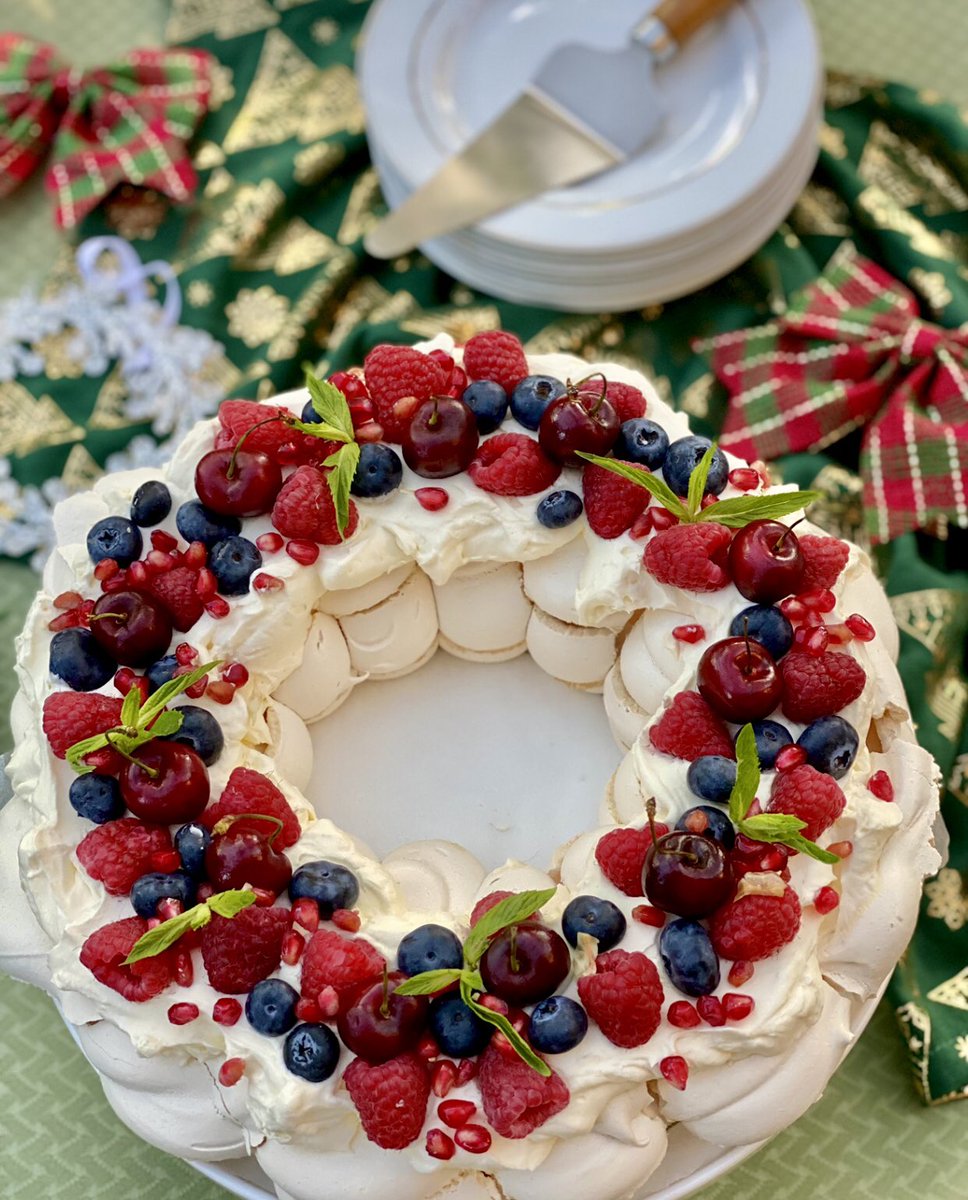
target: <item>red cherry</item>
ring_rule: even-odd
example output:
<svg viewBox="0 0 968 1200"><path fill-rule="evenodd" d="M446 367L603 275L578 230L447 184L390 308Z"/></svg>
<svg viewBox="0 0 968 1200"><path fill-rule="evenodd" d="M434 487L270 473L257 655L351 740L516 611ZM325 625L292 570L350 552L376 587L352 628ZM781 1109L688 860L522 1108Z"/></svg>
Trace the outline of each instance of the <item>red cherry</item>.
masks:
<svg viewBox="0 0 968 1200"><path fill-rule="evenodd" d="M702 696L719 715L732 722L743 723L764 718L778 706L782 691L782 678L770 653L759 642L742 637L730 637L712 644L700 659L697 675L697 686Z"/></svg>
<svg viewBox="0 0 968 1200"><path fill-rule="evenodd" d="M605 396L604 388L594 389L589 384L570 385L566 394L549 404L542 416L539 426L539 444L548 457L561 464L583 465L576 452L580 451L604 456L610 451L618 435L621 423L614 407Z"/></svg>
<svg viewBox="0 0 968 1200"><path fill-rule="evenodd" d="M292 874L292 868L287 856L275 849L273 844L283 824L276 818L245 814L240 816L225 818L215 825L212 840L205 853L206 871L210 880L218 890L240 889L246 884L272 892L275 897L288 887Z"/></svg>
<svg viewBox="0 0 968 1200"><path fill-rule="evenodd" d="M374 1065L387 1061L413 1048L419 1040L425 1027L428 1003L426 997L395 995L395 989L406 977L402 972L392 972L384 979L363 987L337 1019L338 1032L345 1045L355 1054Z"/></svg>
<svg viewBox="0 0 968 1200"><path fill-rule="evenodd" d="M119 777L121 793L129 811L146 821L161 824L183 823L192 821L207 807L210 791L209 779L203 760L189 747L177 742L157 740L141 747L135 752L137 760L126 763Z"/></svg>
<svg viewBox="0 0 968 1200"><path fill-rule="evenodd" d="M257 516L269 512L282 485L282 474L278 463L264 453L243 449L222 448L208 452L198 462L195 473L195 488L201 502L217 513L242 517Z"/></svg>
<svg viewBox="0 0 968 1200"><path fill-rule="evenodd" d="M729 899L733 889L733 878L728 859L721 845L713 839L686 831L674 831L660 838L648 850L643 876L645 894L656 908L685 917L701 917L709 915Z"/></svg>
<svg viewBox="0 0 968 1200"><path fill-rule="evenodd" d="M172 623L165 609L150 596L131 590L121 590L102 596L95 605L90 620L90 628L96 640L118 663L133 667L142 667L150 665L166 653L172 637Z"/></svg>
<svg viewBox="0 0 968 1200"><path fill-rule="evenodd" d="M475 417L469 407L458 398L443 396L425 401L415 409L403 440L402 447L405 462L417 475L432 479L447 478L465 470L473 458L479 443L479 435Z"/></svg>
<svg viewBox="0 0 968 1200"><path fill-rule="evenodd" d="M771 604L799 591L803 576L804 564L797 537L788 526L774 520L756 520L737 531L730 544L728 554L728 569L735 585L744 597L761 604Z"/></svg>
<svg viewBox="0 0 968 1200"><path fill-rule="evenodd" d="M529 922L503 930L493 938L480 963L481 976L489 992L513 1004L522 1006L535 1003L553 994L567 977L571 968L570 952L564 939L554 931L535 923Z"/></svg>

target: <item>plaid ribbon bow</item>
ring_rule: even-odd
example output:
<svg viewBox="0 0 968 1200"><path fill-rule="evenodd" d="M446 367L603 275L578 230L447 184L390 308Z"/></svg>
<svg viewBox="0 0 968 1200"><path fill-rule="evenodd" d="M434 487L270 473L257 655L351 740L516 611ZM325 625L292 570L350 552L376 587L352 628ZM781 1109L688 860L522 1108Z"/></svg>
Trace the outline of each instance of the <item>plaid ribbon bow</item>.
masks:
<svg viewBox="0 0 968 1200"><path fill-rule="evenodd" d="M53 142L53 160L44 185L55 196L57 224L64 229L75 226L121 181L152 188L179 202L190 198L198 181L185 146L210 103L213 58L199 50L138 50L114 64L86 71L69 68L58 61L54 47L14 33L0 35L0 197L9 194L36 169Z"/></svg>
<svg viewBox="0 0 968 1200"><path fill-rule="evenodd" d="M834 255L818 280L795 295L783 316L765 325L731 332L697 344L697 349L710 351L713 371L731 394L720 445L741 457L771 459L792 452L819 450L866 424L860 459L866 527L873 544L886 542L909 530L922 529L943 537L949 522L968 528L968 326L950 330L921 320L913 293L846 242Z"/></svg>

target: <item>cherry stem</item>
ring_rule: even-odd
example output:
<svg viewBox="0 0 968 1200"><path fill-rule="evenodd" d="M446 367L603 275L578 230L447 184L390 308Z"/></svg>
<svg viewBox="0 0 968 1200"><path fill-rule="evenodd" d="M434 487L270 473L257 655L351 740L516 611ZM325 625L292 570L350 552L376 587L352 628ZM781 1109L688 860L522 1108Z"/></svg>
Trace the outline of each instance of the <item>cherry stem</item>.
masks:
<svg viewBox="0 0 968 1200"><path fill-rule="evenodd" d="M646 803L646 811L653 845L657 844L658 838L655 826L655 816L656 806L654 797L650 797Z"/></svg>
<svg viewBox="0 0 968 1200"><path fill-rule="evenodd" d="M111 612L96 614L92 614L89 618L90 621L97 621L102 619L111 618L126 622L128 614Z"/></svg>
<svg viewBox="0 0 968 1200"><path fill-rule="evenodd" d="M388 1018L390 1014L389 999L390 999L389 986L389 973L387 964L384 961L383 972L383 999L380 1008L381 1017Z"/></svg>
<svg viewBox="0 0 968 1200"><path fill-rule="evenodd" d="M283 416L275 416L258 422L249 428L239 439L234 448L226 473L226 479L230 480L234 479L237 473L237 457L244 443L251 434L257 429L269 424L284 420Z"/></svg>
<svg viewBox="0 0 968 1200"><path fill-rule="evenodd" d="M427 420L427 425L431 428L435 428L440 421L439 408L439 398L434 395L433 400L434 407L433 411Z"/></svg>
<svg viewBox="0 0 968 1200"><path fill-rule="evenodd" d="M745 673L748 675L752 669L752 656L750 643L749 626L749 617L743 616L743 634L746 645L746 659L747 665Z"/></svg>
<svg viewBox="0 0 968 1200"><path fill-rule="evenodd" d="M801 517L792 525L787 527L774 544L773 549L774 553L778 551L784 541L797 525L807 518Z"/></svg>
<svg viewBox="0 0 968 1200"><path fill-rule="evenodd" d="M244 813L233 814L220 819L213 828L213 834L225 834L235 822L244 819L271 822L275 827L267 840L270 849L275 839L284 830L284 823L280 818L266 814L243 812Z"/></svg>
<svg viewBox="0 0 968 1200"><path fill-rule="evenodd" d="M597 377L602 380L602 388L601 393L593 407L585 409L589 414L593 416L597 413L606 397L607 391L607 380L603 372L593 372L573 384L569 381L567 389L569 396L577 399L580 387L588 381Z"/></svg>
<svg viewBox="0 0 968 1200"><path fill-rule="evenodd" d="M520 963L517 954L517 926L511 926L509 931L510 937L510 963L512 971L516 973L520 970Z"/></svg>
<svg viewBox="0 0 968 1200"><path fill-rule="evenodd" d="M137 766L143 771L152 779L158 778L159 770L149 766L126 751L115 743L112 735L117 731L109 730L104 735L109 747L120 755L129 762Z"/></svg>

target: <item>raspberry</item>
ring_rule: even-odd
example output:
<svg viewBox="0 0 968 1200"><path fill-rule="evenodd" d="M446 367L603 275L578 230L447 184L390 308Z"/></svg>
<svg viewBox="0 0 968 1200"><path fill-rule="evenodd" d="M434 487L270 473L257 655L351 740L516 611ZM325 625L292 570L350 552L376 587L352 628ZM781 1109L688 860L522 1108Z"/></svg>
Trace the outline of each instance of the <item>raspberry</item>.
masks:
<svg viewBox="0 0 968 1200"><path fill-rule="evenodd" d="M621 422L644 416L647 408L647 402L645 397L639 389L630 384L609 380L606 386L606 394L607 398L615 409Z"/></svg>
<svg viewBox="0 0 968 1200"><path fill-rule="evenodd" d="M406 431L404 420L394 410L394 405L406 397L414 397L419 401L424 401L436 394L442 394L446 389L446 373L437 361L410 347L381 344L370 350L364 362L365 382L384 431L384 440L400 442Z"/></svg>
<svg viewBox="0 0 968 1200"><path fill-rule="evenodd" d="M407 1053L374 1067L358 1058L353 1060L343 1073L343 1079L358 1113L367 1138L384 1149L401 1151L417 1139L423 1128L430 1091L430 1077L425 1063L415 1053Z"/></svg>
<svg viewBox="0 0 968 1200"><path fill-rule="evenodd" d="M726 726L697 692L688 691L677 694L650 731L650 740L657 750L690 761L708 755L720 755L730 759L735 759L734 746Z"/></svg>
<svg viewBox="0 0 968 1200"><path fill-rule="evenodd" d="M80 741L118 726L120 722L122 700L93 693L77 693L66 691L54 693L45 700L43 708L43 730L56 757L63 759L71 746Z"/></svg>
<svg viewBox="0 0 968 1200"><path fill-rule="evenodd" d="M777 774L774 779L769 803L767 807L767 812L791 814L807 823L802 832L803 836L814 841L833 824L841 814L845 806L845 796L835 779L805 764Z"/></svg>
<svg viewBox="0 0 968 1200"><path fill-rule="evenodd" d="M90 877L103 883L110 895L127 895L138 878L153 870L152 855L171 849L172 844L168 827L146 824L135 818L124 817L95 827L87 833L76 848L77 857Z"/></svg>
<svg viewBox="0 0 968 1200"><path fill-rule="evenodd" d="M233 770L218 801L206 809L199 819L206 827L211 828L223 817L241 813L257 813L279 818L284 823L273 844L276 849L286 849L298 841L301 831L300 823L281 791L265 776L251 769L239 767Z"/></svg>
<svg viewBox="0 0 968 1200"><path fill-rule="evenodd" d="M796 893L787 885L782 896L748 894L724 906L713 915L710 924L710 935L716 952L724 959L754 962L770 957L791 942L800 926L801 908Z"/></svg>
<svg viewBox="0 0 968 1200"><path fill-rule="evenodd" d="M170 616L175 629L181 632L188 632L200 618L204 610L204 602L196 590L199 573L185 566L176 566L171 571L151 577L146 585L149 592L164 605Z"/></svg>
<svg viewBox="0 0 968 1200"><path fill-rule="evenodd" d="M131 917L106 925L92 933L85 941L80 952L80 961L103 984L119 993L130 1002L139 1003L149 1000L166 989L172 981L171 957L169 951L143 959L129 966L123 965L123 961L139 939L148 929L148 922L138 917Z"/></svg>
<svg viewBox="0 0 968 1200"><path fill-rule="evenodd" d="M569 1090L563 1080L554 1072L548 1077L540 1075L518 1057L507 1059L494 1046L489 1046L479 1060L478 1084L481 1094L484 1112L493 1128L501 1135L510 1139L518 1139L526 1137L567 1106L570 1098Z"/></svg>
<svg viewBox="0 0 968 1200"><path fill-rule="evenodd" d="M595 857L603 873L610 882L627 896L640 897L644 895L642 877L647 853L652 843L652 836L649 828L638 829L620 828L611 831L603 836L596 846ZM661 835L669 831L665 825L657 824L657 832Z"/></svg>
<svg viewBox="0 0 968 1200"><path fill-rule="evenodd" d="M590 463L585 466L583 477L584 504L589 525L596 534L604 539L613 539L630 529L637 519L649 505L651 497L646 489L602 467Z"/></svg>
<svg viewBox="0 0 968 1200"><path fill-rule="evenodd" d="M523 434L511 433L499 433L482 443L467 469L468 474L478 487L485 491L504 496L522 496L535 494L552 485L560 473L560 467L546 456L536 441Z"/></svg>
<svg viewBox="0 0 968 1200"><path fill-rule="evenodd" d="M818 718L837 713L860 696L866 684L866 672L850 654L830 651L817 655L804 651L792 650L782 660L780 666L783 679L782 711L790 720L807 725Z"/></svg>
<svg viewBox="0 0 968 1200"><path fill-rule="evenodd" d="M596 960L596 974L578 978L578 988L580 999L607 1039L616 1045L627 1048L643 1045L653 1036L660 1022L664 997L661 981L655 965L642 953L616 949L599 955Z"/></svg>
<svg viewBox="0 0 968 1200"><path fill-rule="evenodd" d="M331 987L343 996L362 985L381 976L386 965L383 956L365 939L353 937L345 938L332 930L320 929L313 934L302 956L301 990L303 995L315 999L324 988Z"/></svg>
<svg viewBox="0 0 968 1200"><path fill-rule="evenodd" d="M726 557L732 535L727 527L714 522L702 522L676 525L655 534L646 547L643 561L646 569L658 582L696 592L711 592L726 587L730 581L726 568Z"/></svg>
<svg viewBox="0 0 968 1200"><path fill-rule="evenodd" d="M279 968L283 940L288 928L288 911L281 907L265 908L252 905L230 919L214 915L208 925L203 927L200 934L202 959L212 987L223 993L246 993Z"/></svg>
<svg viewBox="0 0 968 1200"><path fill-rule="evenodd" d="M463 366L471 380L491 380L497 382L509 395L518 383L529 374L529 368L521 342L515 335L502 331L486 331L472 336L464 347Z"/></svg>
<svg viewBox="0 0 968 1200"><path fill-rule="evenodd" d="M295 454L283 455L285 462L318 463L340 448L339 443L323 440L292 429L285 419L293 417L289 411L276 405L268 405L245 400L227 400L219 408L218 417L222 430L216 444L234 447L242 436L256 425L261 426L246 437L244 445L246 450L263 452L278 460L282 447L295 447Z"/></svg>
<svg viewBox="0 0 968 1200"><path fill-rule="evenodd" d="M849 554L848 544L833 537L805 534L798 538L799 547L804 560L804 572L800 590L805 592L817 589L827 589L832 588L847 562Z"/></svg>
<svg viewBox="0 0 968 1200"><path fill-rule="evenodd" d="M513 895L513 891L499 890L488 894L477 902L474 907L471 914L470 921L472 927L480 918L493 908L501 901Z"/></svg>
<svg viewBox="0 0 968 1200"><path fill-rule="evenodd" d="M277 496L272 509L271 520L276 529L286 537L329 545L336 545L353 534L358 524L358 511L354 502L350 499L348 523L342 539L337 524L333 497L325 472L314 466L301 466L286 480Z"/></svg>

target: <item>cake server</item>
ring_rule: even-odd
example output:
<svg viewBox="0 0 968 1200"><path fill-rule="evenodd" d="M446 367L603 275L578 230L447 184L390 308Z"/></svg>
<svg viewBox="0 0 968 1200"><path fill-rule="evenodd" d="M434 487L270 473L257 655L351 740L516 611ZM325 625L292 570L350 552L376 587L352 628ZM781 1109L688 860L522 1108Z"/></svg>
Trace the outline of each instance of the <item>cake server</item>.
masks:
<svg viewBox="0 0 968 1200"><path fill-rule="evenodd" d="M617 165L641 150L662 126L663 108L652 78L652 67L668 62L692 34L731 4L733 0L664 0L633 29L625 48L609 51L574 43L561 46L546 58L524 91L464 148L367 234L364 244L369 254L386 259L413 249L418 244L469 225L551 189L580 181Z"/></svg>

